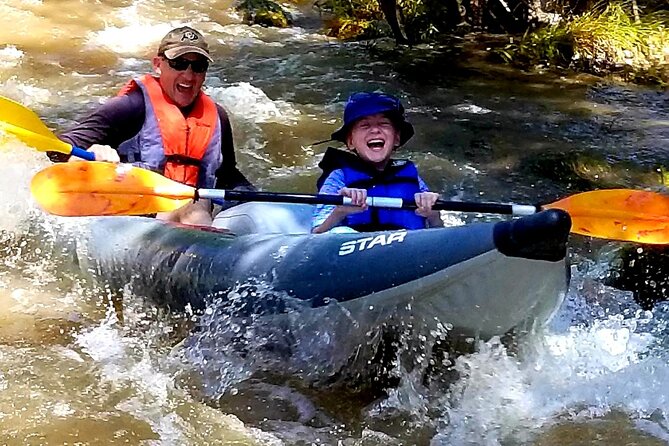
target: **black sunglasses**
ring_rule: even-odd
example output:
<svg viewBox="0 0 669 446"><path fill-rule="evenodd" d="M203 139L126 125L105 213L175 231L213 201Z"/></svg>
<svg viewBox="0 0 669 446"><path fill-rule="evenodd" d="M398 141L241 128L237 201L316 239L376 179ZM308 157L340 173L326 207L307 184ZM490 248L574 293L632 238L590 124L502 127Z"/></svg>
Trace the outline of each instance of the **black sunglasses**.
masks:
<svg viewBox="0 0 669 446"><path fill-rule="evenodd" d="M191 61L182 57L176 57L178 58L171 59L165 58L169 66L173 69L179 71L183 71L187 70L188 66L190 65L194 73L202 73L206 72L209 66L209 62L203 59L199 59Z"/></svg>

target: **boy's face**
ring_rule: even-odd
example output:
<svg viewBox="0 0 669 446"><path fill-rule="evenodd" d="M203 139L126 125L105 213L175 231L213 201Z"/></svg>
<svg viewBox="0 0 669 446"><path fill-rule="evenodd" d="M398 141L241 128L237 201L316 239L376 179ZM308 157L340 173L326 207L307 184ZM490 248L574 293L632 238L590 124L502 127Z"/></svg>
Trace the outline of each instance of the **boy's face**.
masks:
<svg viewBox="0 0 669 446"><path fill-rule="evenodd" d="M380 170L384 169L395 147L399 146L400 140L400 136L391 119L384 114L380 113L362 118L355 122L351 128L347 140L347 144L350 149L355 150L362 159L370 163Z"/></svg>

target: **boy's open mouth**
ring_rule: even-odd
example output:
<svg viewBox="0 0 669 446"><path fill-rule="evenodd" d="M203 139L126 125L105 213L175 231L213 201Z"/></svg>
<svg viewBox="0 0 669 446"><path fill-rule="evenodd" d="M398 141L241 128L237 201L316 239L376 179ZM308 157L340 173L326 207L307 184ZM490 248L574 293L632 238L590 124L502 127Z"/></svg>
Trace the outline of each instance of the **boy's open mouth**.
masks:
<svg viewBox="0 0 669 446"><path fill-rule="evenodd" d="M379 149L384 147L385 143L386 142L382 139L377 138L367 141L367 146L372 149Z"/></svg>

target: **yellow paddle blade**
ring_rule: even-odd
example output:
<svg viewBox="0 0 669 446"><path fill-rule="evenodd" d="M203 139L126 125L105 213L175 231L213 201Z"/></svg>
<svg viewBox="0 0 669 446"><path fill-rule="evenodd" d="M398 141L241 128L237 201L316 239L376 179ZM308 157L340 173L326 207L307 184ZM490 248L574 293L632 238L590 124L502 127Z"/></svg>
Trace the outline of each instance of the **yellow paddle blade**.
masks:
<svg viewBox="0 0 669 446"><path fill-rule="evenodd" d="M55 164L37 173L31 181L31 193L40 206L49 213L62 216L98 216L121 215L142 215L175 210L189 203L195 195L195 189L189 186L168 179L154 172L124 164L116 164L100 162L74 162Z"/></svg>
<svg viewBox="0 0 669 446"><path fill-rule="evenodd" d="M669 197L653 192L624 189L613 189L586 192L570 196L554 203L542 207L566 210L570 214L572 221L572 227L571 232L594 237L651 244L669 244Z"/></svg>
<svg viewBox="0 0 669 446"><path fill-rule="evenodd" d="M0 96L0 120L10 124L30 130L35 133L49 137L49 136L53 137L53 134L33 111L19 103L5 97Z"/></svg>
<svg viewBox="0 0 669 446"><path fill-rule="evenodd" d="M53 151L70 154L73 146L55 137L47 137L37 133L32 132L24 128L15 126L6 122L0 121L0 129L4 130L9 133L15 136L28 146L33 147L44 152L49 151Z"/></svg>
<svg viewBox="0 0 669 446"><path fill-rule="evenodd" d="M22 105L10 99L0 96L0 129L17 137L24 143L41 151L55 151L70 154L72 149L71 145L59 140L46 126L34 112Z"/></svg>

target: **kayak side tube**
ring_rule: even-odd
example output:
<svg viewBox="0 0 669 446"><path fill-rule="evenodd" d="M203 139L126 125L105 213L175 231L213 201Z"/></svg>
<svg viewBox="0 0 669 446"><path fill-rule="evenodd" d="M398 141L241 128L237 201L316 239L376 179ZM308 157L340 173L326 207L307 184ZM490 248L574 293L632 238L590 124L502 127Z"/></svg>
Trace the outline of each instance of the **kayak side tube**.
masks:
<svg viewBox="0 0 669 446"><path fill-rule="evenodd" d="M497 223L494 229L494 243L498 250L508 256L539 260L553 261L560 261L565 257L567 240L571 227L571 218L567 212L556 209L544 211L528 217Z"/></svg>
<svg viewBox="0 0 669 446"><path fill-rule="evenodd" d="M567 284L564 261L569 230L568 217L563 211L551 210L508 222L481 223L449 228L338 234L275 234L235 236L201 228L178 226L155 220L137 217L97 218L90 222L90 235L82 252L82 266L114 289L122 289L130 283L133 292L177 310L187 307L202 309L213 299L223 297L241 285L262 282L278 293L300 302L303 309L317 309L335 302L350 309L351 313L374 310L376 320L401 308L412 307L415 315L458 325L465 332L500 335L526 321L544 323L561 303ZM261 295L255 311L278 311L276 304L264 304Z"/></svg>

